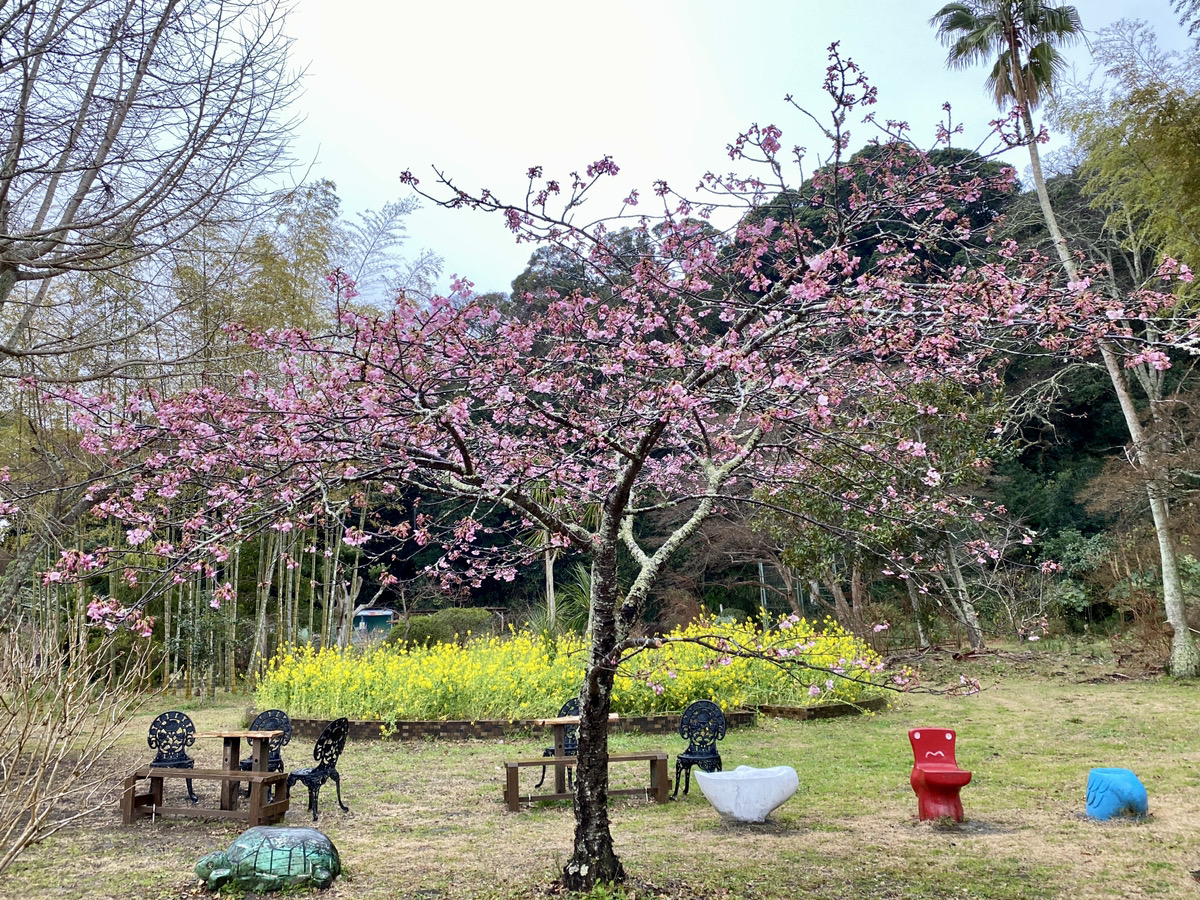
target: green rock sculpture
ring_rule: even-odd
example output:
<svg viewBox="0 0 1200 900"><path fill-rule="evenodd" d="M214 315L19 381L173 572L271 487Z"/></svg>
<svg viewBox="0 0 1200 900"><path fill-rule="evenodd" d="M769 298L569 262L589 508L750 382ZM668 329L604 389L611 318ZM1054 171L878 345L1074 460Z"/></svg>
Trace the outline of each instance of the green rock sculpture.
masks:
<svg viewBox="0 0 1200 900"><path fill-rule="evenodd" d="M213 891L227 884L246 891L259 892L309 885L319 888L327 888L342 871L337 847L322 833L312 827L256 826L245 831L226 850L207 854L196 863L195 874Z"/></svg>

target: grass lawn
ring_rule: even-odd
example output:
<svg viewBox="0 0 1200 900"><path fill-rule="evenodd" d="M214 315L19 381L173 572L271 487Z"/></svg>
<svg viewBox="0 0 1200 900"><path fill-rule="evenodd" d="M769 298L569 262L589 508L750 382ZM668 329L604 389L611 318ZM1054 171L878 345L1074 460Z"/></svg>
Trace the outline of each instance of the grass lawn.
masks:
<svg viewBox="0 0 1200 900"><path fill-rule="evenodd" d="M757 727L732 730L720 746L725 766L792 764L799 774L800 791L762 826L724 825L694 786L691 795L663 806L619 798L611 806L614 838L631 881L622 893L631 900L655 898L805 898L811 900L954 898L1197 898L1200 886L1190 874L1200 863L1200 685L1159 678L1115 678L1111 657L1022 652L944 665L938 676L978 676L986 690L973 697L899 695L890 711L873 716L799 722L761 720ZM331 784L323 791L320 826L340 849L347 874L321 896L332 898L542 898L570 851L573 821L570 805L562 802L509 814L501 801L502 761L540 754L546 735L504 742L350 742L339 766L349 815L338 810ZM221 820L175 819L122 827L116 804L123 773L149 758L144 732L153 715L173 706L188 710L199 730L241 724L246 699L235 696L192 708L171 697L154 697L123 740L109 770L111 802L87 820L30 849L0 882L0 898L148 898L176 900L203 895L190 871L200 855L227 845L240 829ZM962 792L967 821L958 826L916 822L916 799L907 781L912 761L906 731L915 726L947 726L958 730L958 760L975 778ZM1142 821L1091 822L1082 815L1088 769L1095 766L1131 767L1149 790L1151 816ZM679 738L616 736L614 750L683 749ZM306 765L313 742L296 738L283 755L290 766ZM202 740L192 752L201 766L218 765L220 742ZM641 763L613 767L615 786L646 778ZM308 824L302 787L287 818L290 824ZM197 782L202 801L214 805L215 785ZM537 780L539 769L525 769L521 788ZM167 791L183 794L182 782L168 781Z"/></svg>

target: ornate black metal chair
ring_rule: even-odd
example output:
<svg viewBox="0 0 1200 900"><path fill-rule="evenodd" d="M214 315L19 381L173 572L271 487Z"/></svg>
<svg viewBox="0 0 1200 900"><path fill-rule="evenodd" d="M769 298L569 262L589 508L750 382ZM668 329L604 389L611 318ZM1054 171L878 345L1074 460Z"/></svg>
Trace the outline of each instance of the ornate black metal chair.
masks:
<svg viewBox="0 0 1200 900"><path fill-rule="evenodd" d="M566 726L564 730L564 755L571 756L578 756L578 740L579 726L574 726ZM578 698L572 698L563 704L558 713L559 717L580 715L580 704ZM555 746L544 748L543 757L554 757L556 753ZM543 766L540 780L536 783L535 787L541 787L545 780L547 767ZM567 769L567 781L569 790L572 784L572 769Z"/></svg>
<svg viewBox="0 0 1200 900"><path fill-rule="evenodd" d="M287 781L289 792L296 781L301 781L309 791L309 807L315 823L318 817L318 801L320 789L328 779L333 781L337 791L337 801L343 811L349 812L349 808L342 802L340 791L340 776L336 767L339 758L344 749L349 729L348 718L339 718L326 725L316 742L313 753L317 766L295 770L289 773Z"/></svg>
<svg viewBox="0 0 1200 900"><path fill-rule="evenodd" d="M271 731L280 730L284 734L269 741L268 771L285 771L281 753L282 747L290 742L292 735L291 721L286 712L276 709L260 712L252 721L249 731ZM239 760L239 769L243 771L251 771L253 763L253 756Z"/></svg>
<svg viewBox="0 0 1200 900"><path fill-rule="evenodd" d="M187 748L195 744L195 728L190 718L185 713L178 711L168 711L156 717L150 725L147 740L149 747L157 752L150 765L154 767L190 769L195 768L195 761L187 753ZM189 799L196 804L199 798L194 792L191 778L186 778L186 783Z"/></svg>
<svg viewBox="0 0 1200 900"><path fill-rule="evenodd" d="M679 735L689 741L687 749L677 755L674 795L678 794L681 770L685 776L684 793L686 797L690 784L690 770L694 764L705 772L717 772L722 770L722 761L715 743L724 738L726 731L726 722L720 707L710 700L698 700L689 705L681 715Z"/></svg>
<svg viewBox="0 0 1200 900"><path fill-rule="evenodd" d="M252 722L249 731L283 731L282 735L269 741L268 771L281 772L285 769L281 754L282 747L288 744L292 736L292 728L290 720L286 712L276 709L270 709L259 713ZM243 771L251 771L253 764L253 756L239 760L239 769Z"/></svg>

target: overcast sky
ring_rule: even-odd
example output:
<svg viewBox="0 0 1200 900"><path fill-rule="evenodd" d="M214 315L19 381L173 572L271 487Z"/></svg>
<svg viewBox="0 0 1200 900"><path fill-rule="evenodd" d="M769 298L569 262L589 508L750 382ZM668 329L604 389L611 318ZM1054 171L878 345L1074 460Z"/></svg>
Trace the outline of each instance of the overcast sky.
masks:
<svg viewBox="0 0 1200 900"><path fill-rule="evenodd" d="M405 0L300 0L290 20L296 64L308 67L295 155L312 165L309 176L336 181L346 216L402 196L399 173L408 167L430 186L435 165L472 191L486 185L503 198L520 199L528 167L538 165L557 178L609 153L621 168L619 195L663 177L676 188L692 187L707 170L729 171L725 147L752 122L783 128L783 146L820 144L813 127L782 101L787 93L816 113L829 107L820 89L831 41L862 67L879 91L878 118L908 121L917 142L930 147L944 101L969 129L959 146L979 145L996 113L983 89L984 69L950 72L944 69L945 52L926 20L941 4L895 0L607 0L583 4L574 0L440 0L436 3ZM410 217L410 252L426 246L445 256L447 274L470 276L480 290L505 290L526 265L531 247L515 245L497 216L426 208ZM1162 47L1180 49L1186 41L1167 0L1076 0L1085 28L1093 32L1121 18L1144 18L1156 29ZM857 150L874 132L860 124L850 144ZM1086 68L1088 52L1081 46L1070 55ZM1009 160L1022 172L1026 163L1016 155Z"/></svg>

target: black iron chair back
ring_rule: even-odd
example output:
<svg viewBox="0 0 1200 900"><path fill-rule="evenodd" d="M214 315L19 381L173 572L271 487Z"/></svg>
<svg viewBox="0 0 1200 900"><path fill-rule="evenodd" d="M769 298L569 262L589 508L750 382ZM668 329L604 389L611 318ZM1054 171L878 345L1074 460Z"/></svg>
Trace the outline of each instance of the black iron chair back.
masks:
<svg viewBox="0 0 1200 900"><path fill-rule="evenodd" d="M281 754L282 748L290 742L292 735L292 728L290 718L283 710L271 709L259 713L250 724L250 731L283 731L282 735L269 741L268 771L284 771L284 765ZM239 760L239 769L249 771L253 766L253 756Z"/></svg>
<svg viewBox="0 0 1200 900"><path fill-rule="evenodd" d="M323 730L314 747L313 756L317 764L316 768L330 770L335 770L337 762L344 750L348 735L349 723L348 718L339 718L329 723Z"/></svg>
<svg viewBox="0 0 1200 900"><path fill-rule="evenodd" d="M193 722L185 713L178 711L168 711L156 717L150 725L147 740L149 747L157 752L151 766L179 768L194 768L194 761L187 753L187 749L195 743L195 728Z"/></svg>
<svg viewBox="0 0 1200 900"><path fill-rule="evenodd" d="M154 767L191 769L195 767L195 760L187 754L187 749L194 745L196 731L192 720L184 712L172 710L159 715L152 722L148 731L147 742L150 749L155 750L155 756L150 765ZM198 803L198 798L194 792L191 779L187 778L186 783L189 799L194 803Z"/></svg>
<svg viewBox="0 0 1200 900"><path fill-rule="evenodd" d="M695 765L705 772L722 771L722 760L715 744L726 735L726 720L719 706L711 700L698 700L689 705L681 715L679 735L689 741L687 749L677 755L675 794L678 793L681 771L684 775L684 795L688 793L691 766Z"/></svg>
<svg viewBox="0 0 1200 900"><path fill-rule="evenodd" d="M680 736L690 741L686 752L691 754L719 756L716 747L716 742L724 738L726 733L726 721L722 711L715 702L708 700L698 700L689 705L681 716L679 731Z"/></svg>
<svg viewBox="0 0 1200 900"><path fill-rule="evenodd" d="M564 752L568 755L577 755L578 747L579 725L567 725L564 730ZM572 698L563 704L558 713L558 717L575 716L580 715L580 703L578 698ZM552 755L554 749L550 747Z"/></svg>

